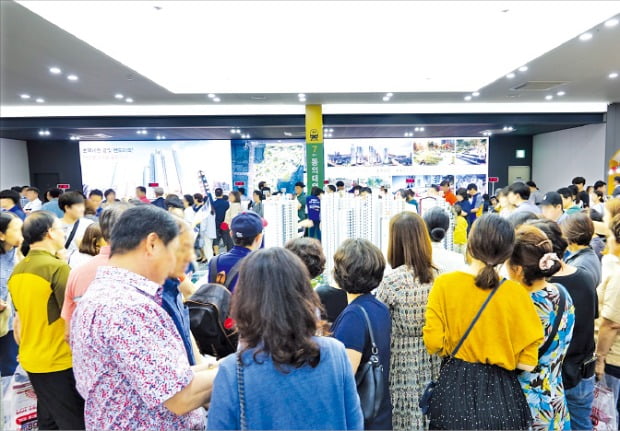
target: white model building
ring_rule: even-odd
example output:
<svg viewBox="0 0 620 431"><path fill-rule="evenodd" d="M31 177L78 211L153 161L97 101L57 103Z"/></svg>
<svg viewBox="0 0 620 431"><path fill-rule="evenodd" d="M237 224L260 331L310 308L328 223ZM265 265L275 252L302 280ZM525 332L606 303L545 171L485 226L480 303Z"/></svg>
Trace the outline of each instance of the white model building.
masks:
<svg viewBox="0 0 620 431"><path fill-rule="evenodd" d="M264 235L265 248L274 247L283 247L290 240L299 236L297 222L298 222L297 205L297 200L268 199L263 201L264 217L268 224L265 228Z"/></svg>

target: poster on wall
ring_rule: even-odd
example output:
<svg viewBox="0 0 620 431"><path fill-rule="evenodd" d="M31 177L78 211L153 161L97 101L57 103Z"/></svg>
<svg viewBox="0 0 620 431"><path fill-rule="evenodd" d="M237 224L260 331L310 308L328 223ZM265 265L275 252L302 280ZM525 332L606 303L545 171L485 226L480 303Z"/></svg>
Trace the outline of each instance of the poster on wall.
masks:
<svg viewBox="0 0 620 431"><path fill-rule="evenodd" d="M332 184L340 180L348 187L357 184L370 187L386 186L396 190L403 188L411 189L421 194L432 185L437 185L444 180L449 180L455 188L464 187L471 183L476 184L480 190L486 190L488 174L488 138L443 138L329 139L325 140L326 178Z"/></svg>
<svg viewBox="0 0 620 431"><path fill-rule="evenodd" d="M277 141L267 141L253 140L248 143L250 152L249 175L250 185L256 188L259 181L265 181L270 188L272 192L294 193L294 184L297 182L304 182L305 158L305 142L301 140Z"/></svg>
<svg viewBox="0 0 620 431"><path fill-rule="evenodd" d="M164 189L165 193L184 194L191 194L202 191L198 177L200 171L204 172L212 192L217 186L227 191L231 189L232 174L230 140L162 141L79 141L82 179L85 190L99 189L103 191L109 188L114 189L119 197L133 197L137 186L147 186L147 194L152 198L152 189L148 188L148 184L156 184Z"/></svg>

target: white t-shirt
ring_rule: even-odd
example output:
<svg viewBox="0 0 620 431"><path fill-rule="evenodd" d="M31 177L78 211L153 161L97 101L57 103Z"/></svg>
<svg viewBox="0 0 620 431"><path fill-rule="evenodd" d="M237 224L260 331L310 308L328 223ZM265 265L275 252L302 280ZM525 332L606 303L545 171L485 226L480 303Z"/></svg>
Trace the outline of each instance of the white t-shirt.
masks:
<svg viewBox="0 0 620 431"><path fill-rule="evenodd" d="M75 251L77 252L72 253L70 257L68 262L71 268L71 269L75 269L90 261L94 256L89 255L89 254L79 252Z"/></svg>
<svg viewBox="0 0 620 431"><path fill-rule="evenodd" d="M79 224L73 239L72 239L71 243L67 248L69 255L74 252L78 250L80 242L84 235L85 231L90 224L93 224L94 221L84 218L79 219ZM68 239L75 224L67 224L61 219L61 224L63 229L65 233L65 240Z"/></svg>
<svg viewBox="0 0 620 431"><path fill-rule="evenodd" d="M36 199L28 202L23 208L25 212L32 212L36 211L41 210L42 206L42 202L38 198Z"/></svg>

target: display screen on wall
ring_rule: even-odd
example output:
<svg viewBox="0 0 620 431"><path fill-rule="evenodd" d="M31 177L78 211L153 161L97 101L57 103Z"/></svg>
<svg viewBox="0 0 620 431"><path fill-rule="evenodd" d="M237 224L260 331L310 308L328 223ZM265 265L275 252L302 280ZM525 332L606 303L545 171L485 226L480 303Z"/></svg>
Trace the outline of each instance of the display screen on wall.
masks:
<svg viewBox="0 0 620 431"><path fill-rule="evenodd" d="M488 174L488 138L474 138L465 137L458 138L348 139L325 139L326 178L333 184L340 179L348 185L355 183L373 187L384 185L393 189L409 188L421 191L448 178L457 187L465 187L470 183L478 184L479 190L486 190Z"/></svg>
<svg viewBox="0 0 620 431"><path fill-rule="evenodd" d="M163 187L166 193L191 194L202 191L199 179L199 171L204 172L212 192L216 186L230 191L232 180L231 147L229 140L169 141L79 141L82 176L82 181L86 190L113 188L119 197L133 197L137 186L146 186L153 184Z"/></svg>

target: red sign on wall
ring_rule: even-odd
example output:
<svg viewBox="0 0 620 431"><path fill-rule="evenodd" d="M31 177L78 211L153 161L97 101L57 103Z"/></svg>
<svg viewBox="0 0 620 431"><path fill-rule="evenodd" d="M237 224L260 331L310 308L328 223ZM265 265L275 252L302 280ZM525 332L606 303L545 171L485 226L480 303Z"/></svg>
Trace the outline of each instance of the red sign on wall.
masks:
<svg viewBox="0 0 620 431"><path fill-rule="evenodd" d="M159 183L155 182L151 183L150 184L149 182L148 187L159 187Z"/></svg>
<svg viewBox="0 0 620 431"><path fill-rule="evenodd" d="M499 182L499 177L489 177L488 180L491 183L495 183Z"/></svg>
<svg viewBox="0 0 620 431"><path fill-rule="evenodd" d="M70 188L70 184L57 184L57 188L62 190L66 190Z"/></svg>
<svg viewBox="0 0 620 431"><path fill-rule="evenodd" d="M245 182L241 181L238 181L234 182L234 185L237 186L244 186L245 184Z"/></svg>

